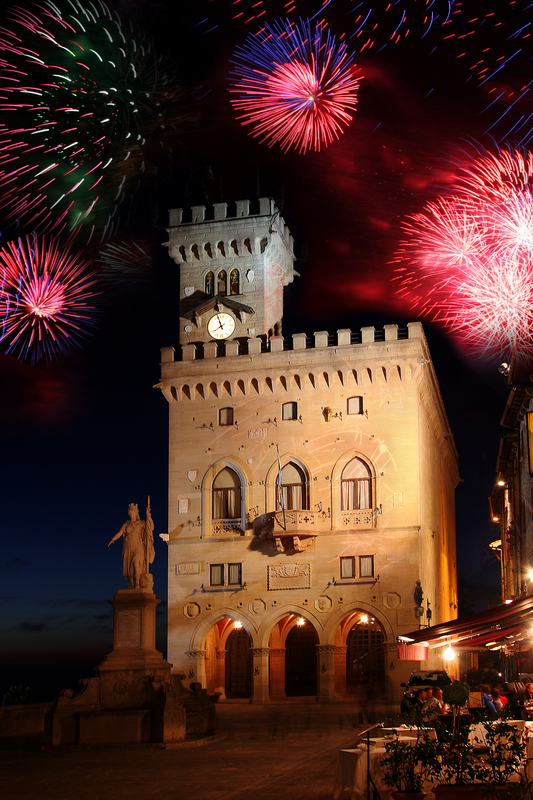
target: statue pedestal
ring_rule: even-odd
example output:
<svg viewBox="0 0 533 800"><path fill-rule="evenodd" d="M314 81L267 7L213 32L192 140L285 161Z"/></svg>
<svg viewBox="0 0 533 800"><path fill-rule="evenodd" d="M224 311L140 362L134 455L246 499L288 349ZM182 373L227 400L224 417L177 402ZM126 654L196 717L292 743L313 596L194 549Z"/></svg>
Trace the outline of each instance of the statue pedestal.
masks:
<svg viewBox="0 0 533 800"><path fill-rule="evenodd" d="M186 711L190 711L200 727L193 732L208 733L214 729L214 705L207 699L205 690L194 692L186 690L181 683L184 675L171 675L171 665L155 647L155 611L159 601L148 586L147 588L119 590L111 602L114 609L114 649L95 670L96 677L84 680L82 691L76 696L69 690L62 692L44 721L47 744L94 744L140 742L169 742L184 741L186 734Z"/></svg>
<svg viewBox="0 0 533 800"><path fill-rule="evenodd" d="M100 701L105 708L127 708L142 707L149 701L150 695L147 678L151 678L161 683L171 684L171 665L155 647L155 615L156 607L160 601L149 589L124 589L117 592L111 602L114 609L114 649L94 671L100 679Z"/></svg>

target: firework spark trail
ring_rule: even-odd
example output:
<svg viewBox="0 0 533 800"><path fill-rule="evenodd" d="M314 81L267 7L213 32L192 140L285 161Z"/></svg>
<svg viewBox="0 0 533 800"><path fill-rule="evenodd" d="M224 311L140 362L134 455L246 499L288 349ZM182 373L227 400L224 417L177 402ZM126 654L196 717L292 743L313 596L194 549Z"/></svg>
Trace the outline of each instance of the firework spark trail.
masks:
<svg viewBox="0 0 533 800"><path fill-rule="evenodd" d="M533 153L505 148L497 154L483 153L461 169L452 196L429 203L423 212L412 216L404 225L406 238L398 250L397 259L402 265L398 269L399 290L421 313L441 322L473 353L483 358L515 356L523 361L530 360L533 347Z"/></svg>
<svg viewBox="0 0 533 800"><path fill-rule="evenodd" d="M71 242L62 248L55 239L25 237L9 243L0 252L0 266L3 278L0 294L0 342L4 344L6 351L20 358L30 358L32 364L43 358L49 362L59 358L81 344L87 337L97 314L96 270L72 252Z"/></svg>
<svg viewBox="0 0 533 800"><path fill-rule="evenodd" d="M237 49L234 73L236 79L230 91L240 97L231 100L233 107L243 113L238 116L243 125L252 125L252 135L271 145L278 143L285 153L292 147L304 153L311 149L318 150L335 140L352 119L352 111L356 105L360 78L359 71L344 44L338 44L330 32L324 32L324 25L317 24L313 32L309 22L300 22L299 26L279 22L266 26L255 36L249 36L244 46Z"/></svg>
<svg viewBox="0 0 533 800"><path fill-rule="evenodd" d="M150 44L122 27L119 18L102 3L98 7L71 0L60 9L49 0L33 5L27 11L14 6L4 11L8 27L0 27L0 108L3 118L0 128L0 207L8 224L38 229L42 233L74 227L87 218L96 205L118 180L131 172L135 161L143 161L148 137L156 131L163 121L160 104L167 90L167 77L160 73L161 64L151 51ZM108 204L117 205L123 194L118 197Z"/></svg>

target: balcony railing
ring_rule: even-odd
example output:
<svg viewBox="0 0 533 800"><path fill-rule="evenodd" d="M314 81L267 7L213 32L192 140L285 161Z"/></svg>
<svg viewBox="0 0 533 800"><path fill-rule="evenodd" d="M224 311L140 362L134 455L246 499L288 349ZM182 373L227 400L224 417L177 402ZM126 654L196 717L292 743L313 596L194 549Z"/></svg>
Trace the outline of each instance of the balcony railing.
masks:
<svg viewBox="0 0 533 800"><path fill-rule="evenodd" d="M364 509L360 510L347 510L341 512L341 524L343 528L362 528L375 527L376 521L376 512L372 509Z"/></svg>
<svg viewBox="0 0 533 800"><path fill-rule="evenodd" d="M274 519L273 536L279 536L284 534L291 535L299 533L305 533L310 534L317 533L322 530L329 530L331 526L329 514L322 512L317 512L306 510L285 510L285 512L279 511L274 514Z"/></svg>
<svg viewBox="0 0 533 800"><path fill-rule="evenodd" d="M242 526L242 522L240 518L233 519L217 519L212 521L212 531L213 535L243 535L244 532Z"/></svg>

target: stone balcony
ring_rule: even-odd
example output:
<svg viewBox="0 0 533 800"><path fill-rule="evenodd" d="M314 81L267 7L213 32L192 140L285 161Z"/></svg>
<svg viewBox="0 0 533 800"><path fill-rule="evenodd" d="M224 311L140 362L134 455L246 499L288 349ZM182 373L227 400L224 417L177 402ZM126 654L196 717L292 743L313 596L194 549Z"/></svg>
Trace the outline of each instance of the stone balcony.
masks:
<svg viewBox="0 0 533 800"><path fill-rule="evenodd" d="M307 510L291 510L279 511L274 514L273 521L273 535L276 536L305 534L308 535L313 535L321 531L331 530L331 524L330 515L325 512L315 512Z"/></svg>

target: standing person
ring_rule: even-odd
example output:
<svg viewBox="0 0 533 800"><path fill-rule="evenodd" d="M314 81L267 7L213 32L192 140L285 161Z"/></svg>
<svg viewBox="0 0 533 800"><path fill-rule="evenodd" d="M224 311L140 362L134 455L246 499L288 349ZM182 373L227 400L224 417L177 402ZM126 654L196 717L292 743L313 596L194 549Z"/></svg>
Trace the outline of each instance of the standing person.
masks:
<svg viewBox="0 0 533 800"><path fill-rule="evenodd" d="M148 500L146 511L146 522L140 519L138 508L138 504L130 503L128 510L129 520L123 524L120 530L109 542L108 546L123 536L123 574L127 581L129 588L141 588L141 577L149 574L149 565L154 561L153 531L154 527Z"/></svg>

